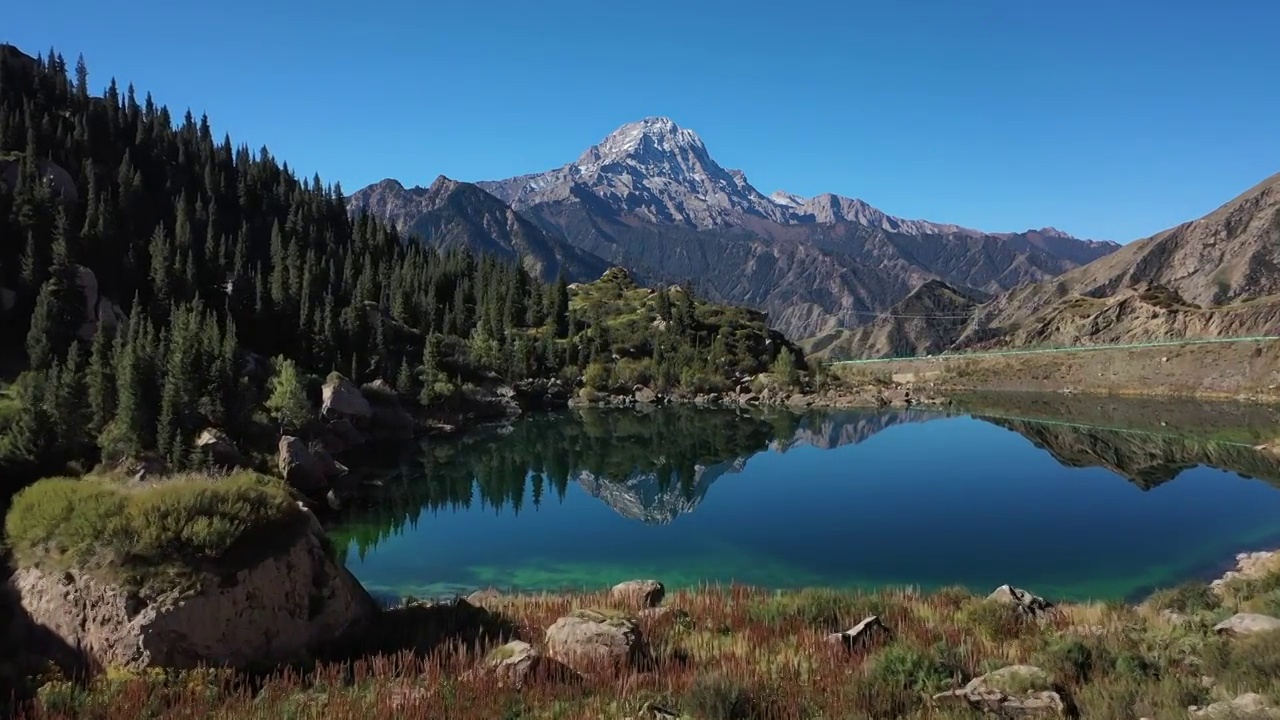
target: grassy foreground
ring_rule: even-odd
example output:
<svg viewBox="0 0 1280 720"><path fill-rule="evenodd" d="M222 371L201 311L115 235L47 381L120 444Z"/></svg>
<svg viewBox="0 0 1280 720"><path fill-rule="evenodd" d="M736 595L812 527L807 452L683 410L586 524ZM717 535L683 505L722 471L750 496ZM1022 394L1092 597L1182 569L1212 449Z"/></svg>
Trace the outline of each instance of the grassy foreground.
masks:
<svg viewBox="0 0 1280 720"><path fill-rule="evenodd" d="M1089 604L1062 606L1048 618L1030 619L1014 609L955 588L925 595L901 589L865 594L818 590L777 593L737 587L675 592L662 604L683 611L639 619L655 660L636 669L588 671L580 684L541 680L517 690L499 686L494 675L476 671L481 659L513 634L539 647L546 627L576 607L614 608L607 594L501 597L485 601L486 610L464 605L434 616L440 608L410 607L388 613L385 633L374 633L400 652L253 679L221 671L124 675L108 673L85 686L46 678L27 717L125 718L172 717L255 718L554 718L568 720L610 718L686 718L704 720L760 718L984 718L969 708L938 707L930 695L957 686L982 673L1016 663L1031 663L1045 670L1079 718L1187 718L1188 708L1253 692L1280 699L1280 632L1229 638L1216 635L1211 626L1239 610L1280 614L1280 571L1256 578L1233 580L1219 592L1198 584L1162 592L1141 606ZM879 614L892 636L851 652L823 641L828 633L849 628L869 614ZM456 610L483 617L484 632L463 632Z"/></svg>

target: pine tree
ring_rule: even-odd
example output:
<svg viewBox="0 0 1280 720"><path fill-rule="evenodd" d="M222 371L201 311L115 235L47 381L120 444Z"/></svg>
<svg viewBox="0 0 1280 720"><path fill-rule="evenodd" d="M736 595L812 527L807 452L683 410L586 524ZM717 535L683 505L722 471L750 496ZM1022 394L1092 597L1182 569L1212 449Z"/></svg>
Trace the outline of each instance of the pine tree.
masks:
<svg viewBox="0 0 1280 720"><path fill-rule="evenodd" d="M93 338L86 380L90 414L89 431L94 437L98 436L113 415L115 407L115 388L113 379L112 356L113 358L112 343L108 329L99 324Z"/></svg>
<svg viewBox="0 0 1280 720"><path fill-rule="evenodd" d="M265 403L268 410L277 420L283 429L298 430L304 427L312 418L312 411L294 362L286 357L278 356L273 362L275 371L269 383L269 396Z"/></svg>
<svg viewBox="0 0 1280 720"><path fill-rule="evenodd" d="M438 335L430 334L424 342L422 373L423 386L419 399L423 406L428 406L438 400L438 386L442 380L439 367L439 349L440 339Z"/></svg>
<svg viewBox="0 0 1280 720"><path fill-rule="evenodd" d="M407 360L401 359L397 373L395 383L395 388L400 395L411 396L413 387L412 371Z"/></svg>

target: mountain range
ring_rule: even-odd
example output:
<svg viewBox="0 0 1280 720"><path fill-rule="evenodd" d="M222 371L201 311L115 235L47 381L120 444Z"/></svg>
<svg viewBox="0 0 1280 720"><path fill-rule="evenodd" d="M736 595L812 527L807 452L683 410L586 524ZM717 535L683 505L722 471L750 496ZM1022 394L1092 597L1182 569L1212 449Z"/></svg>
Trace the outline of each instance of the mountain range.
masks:
<svg viewBox="0 0 1280 720"><path fill-rule="evenodd" d="M1054 346L1280 334L1280 174L1274 175L1203 217L1126 245L1113 253L1049 279L1023 285L983 301L974 294L957 303L942 296L965 292L937 283L923 285L916 293L927 297L907 298L871 322L872 331L833 331L807 342L808 351L832 358L911 355L999 346ZM948 312L910 318L913 309L921 305L943 305Z"/></svg>
<svg viewBox="0 0 1280 720"><path fill-rule="evenodd" d="M660 116L622 126L570 163L545 172L471 184L441 177L430 188L408 188L390 178L353 193L348 202L353 212L369 211L434 246L466 245L509 257L523 257L528 268L545 276L563 272L573 281L593 278L602 265L622 265L645 283L690 281L711 300L755 306L769 314L772 326L800 339L867 323L925 283L936 279L975 295L997 294L1030 282L1048 279L1117 251L1119 244L1078 239L1049 227L1014 233L985 232L952 224L896 218L860 200L825 193L808 199L781 190L766 196L749 183L744 172L719 166L696 133Z"/></svg>

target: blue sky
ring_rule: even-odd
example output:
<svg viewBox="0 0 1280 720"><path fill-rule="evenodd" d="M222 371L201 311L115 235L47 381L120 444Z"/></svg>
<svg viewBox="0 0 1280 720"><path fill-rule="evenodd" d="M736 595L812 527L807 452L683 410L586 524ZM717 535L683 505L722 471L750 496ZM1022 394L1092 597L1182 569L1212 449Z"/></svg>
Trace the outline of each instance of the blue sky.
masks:
<svg viewBox="0 0 1280 720"><path fill-rule="evenodd" d="M798 2L709 1L493 0L484 3L396 0L375 3L225 0L215 3L60 1L7 7L0 38L33 53L54 46L70 59L83 52L96 87L114 76L175 109L207 112L216 129L256 148L264 144L298 170L341 182L348 191L389 176L424 185L441 173L463 180L494 179L563 165L623 122L663 114L699 133L718 162L741 169L763 193L783 188L806 196L827 191L861 198L890 213L1001 231L1052 225L1080 236L1128 241L1202 215L1280 169L1280 4L1271 0L1072 0L903 0Z"/></svg>

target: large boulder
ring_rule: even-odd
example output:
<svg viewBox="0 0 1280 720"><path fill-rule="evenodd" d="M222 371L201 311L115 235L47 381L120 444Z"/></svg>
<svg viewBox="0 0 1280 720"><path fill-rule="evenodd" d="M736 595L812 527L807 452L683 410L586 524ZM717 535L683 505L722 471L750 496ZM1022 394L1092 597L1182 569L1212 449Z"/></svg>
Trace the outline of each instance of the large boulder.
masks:
<svg viewBox="0 0 1280 720"><path fill-rule="evenodd" d="M653 579L640 579L627 581L616 585L611 589L611 598L616 601L630 606L641 607L656 607L661 603L665 595L665 588L661 582Z"/></svg>
<svg viewBox="0 0 1280 720"><path fill-rule="evenodd" d="M75 203L79 201L78 189L74 179L65 168L47 159L40 158L36 160L36 173L40 180L44 182L56 198L68 203ZM0 160L0 185L11 190L17 187L20 171L20 160Z"/></svg>
<svg viewBox="0 0 1280 720"><path fill-rule="evenodd" d="M113 329L123 324L126 318L124 311L110 300L100 295L98 282L93 271L85 266L74 266L76 274L76 282L84 297L81 322L76 334L84 341L90 341L99 329Z"/></svg>
<svg viewBox="0 0 1280 720"><path fill-rule="evenodd" d="M648 646L636 621L630 617L606 611L580 609L558 619L546 631L546 645L551 656L584 673L603 668L619 669L626 666L641 664L650 658Z"/></svg>
<svg viewBox="0 0 1280 720"><path fill-rule="evenodd" d="M353 422L367 421L372 416L372 409L368 401L353 382L337 373L331 373L322 387L322 415L327 419L346 419Z"/></svg>
<svg viewBox="0 0 1280 720"><path fill-rule="evenodd" d="M1213 631L1225 635L1245 635L1262 632L1271 632L1280 630L1280 619L1266 615L1251 613L1238 613L1216 625Z"/></svg>
<svg viewBox="0 0 1280 720"><path fill-rule="evenodd" d="M483 670L492 674L497 687L520 689L539 681L568 682L580 679L578 673L559 661L545 656L528 643L519 640L510 642L491 651L486 657L483 664Z"/></svg>
<svg viewBox="0 0 1280 720"><path fill-rule="evenodd" d="M245 465L245 459L238 449L224 431L216 428L206 428L196 438L194 442L195 446L205 453L213 463L220 466L233 468Z"/></svg>
<svg viewBox="0 0 1280 720"><path fill-rule="evenodd" d="M652 389L638 384L634 389L634 398L637 403L646 404L652 404L658 402L658 396Z"/></svg>
<svg viewBox="0 0 1280 720"><path fill-rule="evenodd" d="M281 437L278 444L278 468L281 475L289 485L305 493L311 493L325 488L327 484L324 465L300 438L286 435Z"/></svg>
<svg viewBox="0 0 1280 720"><path fill-rule="evenodd" d="M1061 716L1067 714L1067 704L1054 687L1048 674L1038 667L1027 665L1014 665L1002 668L973 679L963 688L936 694L933 699L940 704L967 705L971 709L1000 717L1048 717Z"/></svg>
<svg viewBox="0 0 1280 720"><path fill-rule="evenodd" d="M1026 590L1006 584L997 588L988 596L988 600L1015 606L1027 616L1035 618L1052 613L1055 608L1054 604L1039 596L1033 594Z"/></svg>
<svg viewBox="0 0 1280 720"><path fill-rule="evenodd" d="M78 647L93 662L103 666L136 669L148 667L191 668L202 665L250 668L305 661L330 644L358 636L377 615L377 605L345 568L330 557L317 524L301 523L294 537L274 553L233 573L204 576L199 588L139 592L84 570L56 571L33 568L18 569L9 581L29 617L69 646Z"/></svg>

